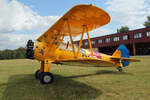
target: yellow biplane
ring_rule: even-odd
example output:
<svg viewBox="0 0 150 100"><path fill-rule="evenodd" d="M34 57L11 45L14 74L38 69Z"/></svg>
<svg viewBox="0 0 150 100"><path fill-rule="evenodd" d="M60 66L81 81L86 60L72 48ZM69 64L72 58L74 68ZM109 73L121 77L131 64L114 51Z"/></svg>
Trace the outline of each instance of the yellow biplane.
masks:
<svg viewBox="0 0 150 100"><path fill-rule="evenodd" d="M95 6L91 5L80 4L82 5L77 5L72 8L63 16L50 28L36 40L35 44L30 40L28 41L27 46L26 54L26 58L32 59L36 59L40 61L41 61L41 65L40 69L35 72L35 77L41 80L39 81L43 84L48 84L53 82L53 76L50 72L50 65L51 63L60 64L67 64L71 65L73 64L83 66L89 65L99 67L109 67L113 66L117 67L119 71L122 71L122 67L124 66L128 66L130 62L140 61L135 59L129 58L129 53L127 49L124 45L120 45L117 50L112 54L114 55L108 55L96 52L93 51L90 39L89 32L90 31L106 24L110 22L110 17L108 13L107 13L103 10ZM87 34L88 39L88 43L90 48L89 50L85 49L81 49L82 39L85 34ZM74 37L78 36L81 35L81 38L78 47L74 45L73 38ZM71 44L72 45L68 45L64 43L64 38L68 36L69 37Z"/></svg>

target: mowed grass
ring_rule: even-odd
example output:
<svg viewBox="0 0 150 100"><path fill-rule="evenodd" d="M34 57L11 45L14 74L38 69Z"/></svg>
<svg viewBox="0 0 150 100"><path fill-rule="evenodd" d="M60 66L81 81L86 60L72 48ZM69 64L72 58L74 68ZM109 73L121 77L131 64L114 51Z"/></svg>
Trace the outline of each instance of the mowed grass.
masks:
<svg viewBox="0 0 150 100"><path fill-rule="evenodd" d="M54 83L46 85L44 85L40 84L39 80L36 80L34 76L34 72L40 67L40 62L33 60L22 59L14 60L1 60L0 63L0 100L150 100L150 56L141 57L136 57L142 60L140 61L142 62L133 63L128 67L124 68L124 72L119 72L113 67L102 68L94 67L87 67L59 65L58 66L53 64L51 66L51 71L54 75L55 79L54 78Z"/></svg>

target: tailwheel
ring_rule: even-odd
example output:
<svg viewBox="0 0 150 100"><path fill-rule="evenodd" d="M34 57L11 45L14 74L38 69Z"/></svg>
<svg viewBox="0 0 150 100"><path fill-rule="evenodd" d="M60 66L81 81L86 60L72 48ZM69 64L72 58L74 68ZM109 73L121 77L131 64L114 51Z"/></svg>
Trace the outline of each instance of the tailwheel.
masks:
<svg viewBox="0 0 150 100"><path fill-rule="evenodd" d="M117 68L119 72L122 72L124 70L120 67Z"/></svg>
<svg viewBox="0 0 150 100"><path fill-rule="evenodd" d="M40 79L40 77L41 73L39 69L35 72L35 77L36 79Z"/></svg>
<svg viewBox="0 0 150 100"><path fill-rule="evenodd" d="M47 72L43 72L42 74L41 72L40 81L42 84L51 84L53 81L53 75L51 73Z"/></svg>

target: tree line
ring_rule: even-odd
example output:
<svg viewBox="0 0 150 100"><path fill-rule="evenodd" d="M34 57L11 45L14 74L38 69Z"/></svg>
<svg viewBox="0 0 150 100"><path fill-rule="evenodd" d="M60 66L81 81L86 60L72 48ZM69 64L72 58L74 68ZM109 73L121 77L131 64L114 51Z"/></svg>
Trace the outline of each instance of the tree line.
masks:
<svg viewBox="0 0 150 100"><path fill-rule="evenodd" d="M25 50L23 49L24 50L20 49L12 50L7 49L5 50L0 50L0 60L7 59L21 59L25 58Z"/></svg>

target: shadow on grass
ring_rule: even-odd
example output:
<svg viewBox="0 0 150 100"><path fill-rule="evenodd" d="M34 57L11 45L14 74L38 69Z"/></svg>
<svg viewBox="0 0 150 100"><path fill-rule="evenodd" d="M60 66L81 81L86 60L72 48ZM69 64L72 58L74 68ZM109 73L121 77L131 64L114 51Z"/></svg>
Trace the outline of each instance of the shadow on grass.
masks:
<svg viewBox="0 0 150 100"><path fill-rule="evenodd" d="M7 87L4 92L3 95L3 100L74 100L72 99L79 100L77 99L84 100L89 100L94 99L98 97L102 94L101 90L96 89L83 83L78 82L68 78L64 78L64 77L58 75L54 75L55 79L54 83L52 84L44 85L40 84L39 80L37 80L32 76L34 75L23 74L25 75L19 75L11 76L8 80Z"/></svg>
<svg viewBox="0 0 150 100"><path fill-rule="evenodd" d="M106 74L119 75L134 75L131 73L123 72L113 71L103 70L99 70L101 71L97 71L96 73L90 74L80 75L65 77L68 78L74 78L85 77L99 75Z"/></svg>
<svg viewBox="0 0 150 100"><path fill-rule="evenodd" d="M133 73L124 72L114 71L102 70L95 72L98 74L107 74L120 75L133 75Z"/></svg>

